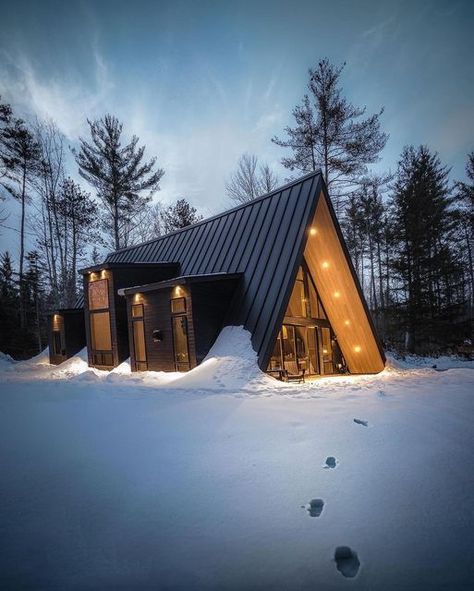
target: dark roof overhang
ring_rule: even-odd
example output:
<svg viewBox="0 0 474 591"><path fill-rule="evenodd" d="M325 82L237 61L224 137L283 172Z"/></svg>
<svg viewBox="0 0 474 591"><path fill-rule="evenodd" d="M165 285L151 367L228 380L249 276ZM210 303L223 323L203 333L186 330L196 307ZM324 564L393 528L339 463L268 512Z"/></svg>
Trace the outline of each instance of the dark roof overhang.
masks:
<svg viewBox="0 0 474 591"><path fill-rule="evenodd" d="M177 262L170 262L166 261L162 262L126 262L122 263L118 262L108 262L104 261L103 263L80 269L78 272L83 275L88 273L97 272L104 270L108 270L132 268L138 269L149 268L174 268L179 269L181 263Z"/></svg>
<svg viewBox="0 0 474 591"><path fill-rule="evenodd" d="M209 274L180 276L170 279L143 285L118 289L118 294L122 296L132 295L136 293L143 293L165 289L177 286L226 280L237 281L242 277L243 273L232 273L232 274L221 272Z"/></svg>
<svg viewBox="0 0 474 591"><path fill-rule="evenodd" d="M61 308L50 310L46 312L46 316L51 316L56 314L61 315L68 315L78 313L83 313L85 308L81 307L76 307L74 308Z"/></svg>

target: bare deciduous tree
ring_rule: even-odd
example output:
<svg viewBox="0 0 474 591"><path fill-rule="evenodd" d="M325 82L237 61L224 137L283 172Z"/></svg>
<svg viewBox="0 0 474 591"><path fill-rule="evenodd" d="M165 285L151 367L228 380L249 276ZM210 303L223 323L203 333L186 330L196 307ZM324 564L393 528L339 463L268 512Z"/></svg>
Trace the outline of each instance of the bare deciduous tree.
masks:
<svg viewBox="0 0 474 591"><path fill-rule="evenodd" d="M238 204L250 201L263 194L270 192L277 187L278 179L267 163L259 165L257 156L245 153L240 157L236 171L231 175L230 179L226 185L226 192L229 198Z"/></svg>

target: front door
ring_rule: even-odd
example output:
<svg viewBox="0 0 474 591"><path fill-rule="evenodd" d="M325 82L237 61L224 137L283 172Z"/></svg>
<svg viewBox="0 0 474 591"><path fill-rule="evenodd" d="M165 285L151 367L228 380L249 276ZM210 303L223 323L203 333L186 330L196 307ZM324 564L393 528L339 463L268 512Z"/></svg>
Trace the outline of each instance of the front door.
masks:
<svg viewBox="0 0 474 591"><path fill-rule="evenodd" d="M143 304L138 304L136 305L132 305L132 319L133 335L134 355L135 371L146 371L148 368L146 350L144 324L144 309Z"/></svg>

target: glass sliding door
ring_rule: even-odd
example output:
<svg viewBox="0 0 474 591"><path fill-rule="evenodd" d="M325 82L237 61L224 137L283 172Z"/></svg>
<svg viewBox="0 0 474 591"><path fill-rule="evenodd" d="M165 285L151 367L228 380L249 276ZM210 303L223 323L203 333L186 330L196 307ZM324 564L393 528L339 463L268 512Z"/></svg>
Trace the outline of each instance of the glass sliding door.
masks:
<svg viewBox="0 0 474 591"><path fill-rule="evenodd" d="M345 373L346 365L327 317L314 282L304 261L298 271L280 332L277 337L267 370L271 373L280 373L285 370L292 374L298 374L304 369L306 375L327 375L335 373Z"/></svg>

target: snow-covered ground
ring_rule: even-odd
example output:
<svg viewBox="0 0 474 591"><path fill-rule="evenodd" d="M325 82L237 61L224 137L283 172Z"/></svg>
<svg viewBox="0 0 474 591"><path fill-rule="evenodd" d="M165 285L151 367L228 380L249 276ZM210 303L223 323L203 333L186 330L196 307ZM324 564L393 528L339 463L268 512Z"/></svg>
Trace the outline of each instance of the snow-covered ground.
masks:
<svg viewBox="0 0 474 591"><path fill-rule="evenodd" d="M88 590L93 589L282 589L465 590L474 588L474 363L454 359L390 361L381 375L326 378L300 385L279 383L258 371L246 332L235 327L224 331L205 362L189 374L131 373L126 363L109 374L88 368L83 353L58 367L48 365L46 353L26 362L16 363L0 355L0 528L1 534L0 589Z"/></svg>

